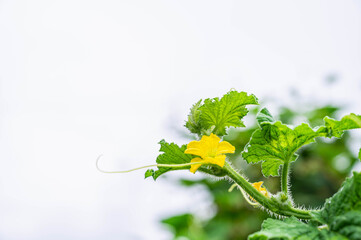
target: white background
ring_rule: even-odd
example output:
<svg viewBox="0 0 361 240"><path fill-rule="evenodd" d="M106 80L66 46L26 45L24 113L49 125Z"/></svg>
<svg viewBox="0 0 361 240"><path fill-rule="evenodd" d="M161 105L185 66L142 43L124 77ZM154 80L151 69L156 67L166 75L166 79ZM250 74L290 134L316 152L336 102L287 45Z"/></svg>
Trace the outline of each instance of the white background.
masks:
<svg viewBox="0 0 361 240"><path fill-rule="evenodd" d="M0 0L0 239L132 239L169 239L171 235L157 222L162 218L187 211L209 216L209 200L202 189L185 190L161 177L155 184L151 179L143 180L143 171L122 175L103 174L95 170L95 159L100 154L105 154L100 164L107 170L126 169L154 163L159 149L157 142L162 138L179 143L188 142L179 133L191 105L201 98L220 96L232 88L253 93L261 99L270 99L283 104L290 102L290 89L296 89L301 100L316 104L336 103L347 106L348 112L360 112L361 64L361 2L356 0L292 1L127 1L115 0L93 1L68 0L56 1L40 1ZM325 88L325 77L337 75L337 82ZM192 176L185 171L171 176Z"/></svg>

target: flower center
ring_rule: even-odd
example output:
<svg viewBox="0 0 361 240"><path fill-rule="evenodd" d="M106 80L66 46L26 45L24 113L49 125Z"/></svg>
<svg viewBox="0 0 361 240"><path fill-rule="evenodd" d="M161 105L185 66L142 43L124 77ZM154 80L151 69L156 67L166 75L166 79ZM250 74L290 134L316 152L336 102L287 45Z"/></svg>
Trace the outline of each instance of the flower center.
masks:
<svg viewBox="0 0 361 240"><path fill-rule="evenodd" d="M216 157L217 149L218 148L212 148L208 150L207 156L210 157L215 158Z"/></svg>

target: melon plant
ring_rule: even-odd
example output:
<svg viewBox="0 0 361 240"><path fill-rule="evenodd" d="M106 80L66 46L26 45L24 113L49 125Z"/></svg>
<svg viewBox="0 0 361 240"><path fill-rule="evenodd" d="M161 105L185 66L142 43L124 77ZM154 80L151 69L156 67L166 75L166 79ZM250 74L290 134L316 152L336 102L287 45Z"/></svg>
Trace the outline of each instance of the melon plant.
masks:
<svg viewBox="0 0 361 240"><path fill-rule="evenodd" d="M253 206L269 213L271 217L263 222L261 230L248 236L249 240L284 239L361 239L361 172L354 172L345 180L339 191L330 198L325 200L324 206L320 209L309 209L295 205L290 189L291 184L289 176L292 165L298 158L297 152L301 147L315 142L316 138L341 138L345 131L353 129L361 128L361 116L352 113L343 117L339 120L327 117L323 118L323 124L314 128L305 123L295 126L289 126L274 118L267 108L262 108L258 113L256 119L258 126L244 149L240 149L242 158L249 164L255 164L260 163L263 176L267 178L280 177L280 188L278 192L270 192L264 185L263 181L251 182L247 180L247 172L235 168L228 159L239 150L223 139L227 135L229 128L244 128L245 124L242 120L247 114L249 105L259 105L258 100L254 95L232 90L220 98L212 98L198 101L191 108L185 126L190 132L196 136L197 140L181 145L164 140L160 140L160 154L156 160L156 164L143 167L148 169L145 173L145 178L150 178L156 179L169 172L177 170L186 170L193 174L200 172L219 179L233 182L231 189L237 188L241 192L248 203ZM128 171L100 171L111 173L119 173ZM361 148L358 155L361 160Z"/></svg>

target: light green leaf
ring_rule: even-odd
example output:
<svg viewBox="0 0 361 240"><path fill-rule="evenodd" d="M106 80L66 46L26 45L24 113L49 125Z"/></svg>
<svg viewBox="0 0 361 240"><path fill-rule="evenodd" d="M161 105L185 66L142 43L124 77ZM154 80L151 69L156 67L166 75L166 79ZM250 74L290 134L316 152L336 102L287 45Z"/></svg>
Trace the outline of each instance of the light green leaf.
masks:
<svg viewBox="0 0 361 240"><path fill-rule="evenodd" d="M263 122L271 122L269 123L275 122L275 120L268 110L267 108L263 108L257 115L257 121L260 126Z"/></svg>
<svg viewBox="0 0 361 240"><path fill-rule="evenodd" d="M185 154L184 152L187 146L188 145L184 145L180 147L177 144L173 143L168 143L164 140L162 140L158 143L161 145L160 152L164 152L158 156L156 160L157 164L180 164L189 163L193 157L191 156L193 155ZM176 170L189 169L190 167L191 166L187 166L183 167L159 167L156 171L148 169L145 174L145 178L152 176L153 176L154 180L155 180L161 175L169 171Z"/></svg>
<svg viewBox="0 0 361 240"><path fill-rule="evenodd" d="M339 121L326 117L324 118L326 129L327 127L327 136L330 137L341 137L344 131L359 128L361 128L361 115L357 115L353 113L350 114L345 116Z"/></svg>
<svg viewBox="0 0 361 240"><path fill-rule="evenodd" d="M245 127L241 120L248 112L246 105L258 104L258 99L253 95L248 95L244 92L230 91L221 98L205 99L202 105L200 100L191 108L191 112L188 116L188 120L185 125L191 132L196 134L201 135L213 133L219 136L222 136L226 134L226 128L231 127Z"/></svg>
<svg viewBox="0 0 361 240"><path fill-rule="evenodd" d="M202 129L201 130L200 119L201 111L198 109L200 108L202 104L202 100L199 100L197 103L192 106L190 114L188 116L188 120L185 125L185 127L189 129L191 133L200 133Z"/></svg>
<svg viewBox="0 0 361 240"><path fill-rule="evenodd" d="M360 148L358 156L358 157L361 162L361 148Z"/></svg>
<svg viewBox="0 0 361 240"><path fill-rule="evenodd" d="M145 178L147 178L154 175L154 170L152 169L148 169L145 173Z"/></svg>
<svg viewBox="0 0 361 240"><path fill-rule="evenodd" d="M301 222L294 217L286 219L282 221L269 218L263 222L262 226L262 230L253 234L248 237L248 240L263 240L274 239L291 240L298 239L303 240L320 239L330 239L345 240L348 239L336 233L331 232L326 230L327 229L320 230L315 226Z"/></svg>
<svg viewBox="0 0 361 240"><path fill-rule="evenodd" d="M247 145L244 152L242 154L243 158L249 163L253 163L262 162L262 171L265 176L279 176L279 169L280 165L296 160L297 156L295 153L299 148L314 141L314 139L320 135L319 130L314 130L307 124L302 124L293 129L292 129L278 121L276 122L269 122L265 120L273 121L273 117L269 113L267 109L262 109L260 114L257 119L262 129L257 130L254 132L250 141Z"/></svg>

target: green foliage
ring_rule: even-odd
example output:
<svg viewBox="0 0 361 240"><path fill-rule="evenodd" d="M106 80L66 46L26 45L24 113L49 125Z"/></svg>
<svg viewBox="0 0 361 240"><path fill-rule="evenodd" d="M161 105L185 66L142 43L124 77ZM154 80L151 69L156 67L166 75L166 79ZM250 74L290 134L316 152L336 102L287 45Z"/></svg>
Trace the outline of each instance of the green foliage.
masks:
<svg viewBox="0 0 361 240"><path fill-rule="evenodd" d="M262 226L262 230L249 236L249 239L361 239L361 173L354 173L353 177L346 180L340 191L327 201L321 211L316 211L297 209L298 200L281 203L253 189L250 183L258 181L263 177L278 176L281 165L293 162L299 157L305 161L295 163L292 192L299 198L301 191L306 191L308 197L301 198L301 203L314 206L320 206L324 199L336 191L343 178L352 168L357 160L346 144L346 140L324 141L317 137L340 138L345 130L361 128L361 115L351 114L345 116L339 121L326 116L335 114L339 108L330 106L323 107L302 113L284 108L280 116L283 121L290 124L298 116L307 117L309 121L293 127L288 126L280 121L276 121L266 108L262 109L257 116L259 129L251 128L242 132L237 131L237 127L244 127L242 119L248 112L245 106L251 104L258 104L257 98L244 92L230 91L221 98L201 100L192 106L188 119L185 125L191 132L201 136L213 133L221 137L236 147L236 154L227 157L227 162L224 168L210 164L200 166L199 171L218 176L227 176L236 183L263 207L276 214L292 217L283 220L267 219ZM171 227L175 237L202 240L232 239L236 240L243 239L260 224L259 214L247 213L249 209L241 206L245 204L239 191L228 193L226 189L220 190L209 187L215 184L226 188L230 186L223 182L212 183L204 180L199 181L183 181L184 185L202 184L208 187L212 194L215 204L216 214L208 220L201 220L189 213L171 217L162 222ZM157 164L188 164L194 156L184 153L186 145L179 146L173 143L167 143L163 139L160 143L162 152L157 159ZM152 176L154 180L164 173L174 170L189 169L191 166L165 166L158 165L158 170L146 170L145 178ZM279 186L270 178L266 184L269 194L276 192ZM252 181L248 182L231 167L242 168ZM288 185L289 171L282 171L282 189ZM259 173L260 166L244 164L261 162L262 177ZM300 220L313 218L307 223ZM291 199L290 190L285 194ZM319 145L309 144L317 140ZM258 215L253 220L249 215ZM358 156L361 161L361 148ZM244 162L239 154L243 150L242 155ZM233 161L232 167L227 163ZM249 224L247 230L242 229ZM230 126L235 128L227 131ZM243 214L233 214L240 211ZM304 185L310 185L307 189Z"/></svg>
<svg viewBox="0 0 361 240"><path fill-rule="evenodd" d="M323 209L317 212L313 212L313 215L316 220L324 224L328 225L330 230L337 232L351 239L361 239L361 173L354 172L352 177L347 179L342 186L341 190L332 197L327 199Z"/></svg>
<svg viewBox="0 0 361 240"><path fill-rule="evenodd" d="M248 112L246 105L258 104L258 99L253 95L248 95L244 92L230 91L221 98L205 99L203 105L201 100L192 106L189 116L188 114L188 120L185 125L191 132L196 134L201 135L213 133L219 136L222 136L226 134L226 128L231 127L245 127L241 120Z"/></svg>
<svg viewBox="0 0 361 240"><path fill-rule="evenodd" d="M249 236L248 240L263 240L274 239L291 240L298 239L303 240L322 239L347 240L347 238L343 236L325 229L319 230L315 225L308 224L301 222L294 217L286 219L282 221L281 220L269 219L265 220L262 225L262 230L253 234Z"/></svg>
<svg viewBox="0 0 361 240"><path fill-rule="evenodd" d="M333 137L332 136L340 137L343 131L350 129L361 127L361 117L353 114L344 117L339 121L325 117L325 125L315 130L306 124L302 124L292 129L278 121L276 122L268 110L265 108L258 113L257 120L261 128L255 131L251 139L242 155L248 163L253 163L262 162L262 171L265 176L278 176L280 165L294 161L297 159L296 151L304 145L314 142L316 137L323 136ZM225 136L227 127L243 127L244 125L241 120L248 112L245 106L251 104L258 104L257 98L253 95L248 95L244 92L230 91L221 98L206 99L203 104L201 100L194 104L189 115L185 126L193 133L209 135L212 132L220 136ZM193 156L184 154L187 145L180 147L173 143L169 144L162 139L160 152L164 152L157 159L157 164L180 164L189 163ZM189 165L185 167L159 167L157 171L151 170L146 171L145 178L152 176L155 180L162 174L171 170L189 169ZM223 170L213 166L202 166L199 170L217 176L225 176Z"/></svg>
<svg viewBox="0 0 361 240"><path fill-rule="evenodd" d="M325 116L324 122L325 120L325 125L327 128L328 137L333 137L331 136L337 137L341 137L344 131L352 129L361 128L361 115L357 115L352 113L346 116L345 116L339 121L326 117Z"/></svg>
<svg viewBox="0 0 361 240"><path fill-rule="evenodd" d="M257 231L262 222L267 216L266 212L261 212L257 209L249 207L247 202L245 202L240 191L235 190L231 192L227 191L230 186L228 182L222 181L215 181L209 178L204 178L206 179L196 180L183 179L179 182L185 187L205 190L210 194L214 211L216 211L214 215L208 219L201 219L196 216L189 213L169 217L161 222L167 226L171 225L171 230L174 234L174 238L183 237L178 239L202 240L221 240L225 239L230 240L243 240L251 233ZM174 219L186 221L184 223L174 224L173 225Z"/></svg>
<svg viewBox="0 0 361 240"><path fill-rule="evenodd" d="M360 148L358 156L358 157L361 162L361 148Z"/></svg>
<svg viewBox="0 0 361 240"><path fill-rule="evenodd" d="M162 223L168 226L174 234L174 237L181 237L186 235L190 237L192 239L202 240L206 240L202 227L199 222L195 219L193 215L189 214L181 214L183 215L174 216L167 219L162 220Z"/></svg>
<svg viewBox="0 0 361 240"><path fill-rule="evenodd" d="M188 121L186 122L185 127L189 129L190 132L200 134L202 130L202 125L201 127L200 120L201 112L200 108L202 105L202 100L200 100L195 104L194 104L190 110L190 114L188 116Z"/></svg>
<svg viewBox="0 0 361 240"><path fill-rule="evenodd" d="M298 156L295 152L301 147L310 143L314 142L316 137L340 137L346 129L347 130L361 127L361 117L354 114L351 114L344 117L339 121L326 117L324 119L326 125L315 129L312 129L309 125L304 123L292 129L279 121L276 122L268 110L264 108L260 112L257 117L257 120L261 129L257 130L253 133L252 137L245 150L242 154L243 158L249 163L255 163L262 162L262 171L265 176L279 176L279 169L281 165L291 162L296 160Z"/></svg>
<svg viewBox="0 0 361 240"><path fill-rule="evenodd" d="M260 126L263 122L267 122L271 123L276 121L275 120L267 108L263 108L257 115L257 121Z"/></svg>
<svg viewBox="0 0 361 240"><path fill-rule="evenodd" d="M147 178L153 176L155 171L152 169L148 169L145 173L145 178Z"/></svg>
<svg viewBox="0 0 361 240"><path fill-rule="evenodd" d="M361 212L359 211L350 211L346 213L341 215L334 218L332 223L329 229L342 235L346 237L350 240L360 240L361 238Z"/></svg>
<svg viewBox="0 0 361 240"><path fill-rule="evenodd" d="M319 212L315 212L314 215L319 222L326 224L330 224L333 222L333 218L343 214L346 212L353 210L361 211L361 173L354 172L352 177L346 179L342 186L341 190L332 197L326 200L324 208Z"/></svg>
<svg viewBox="0 0 361 240"><path fill-rule="evenodd" d="M294 216L283 221L271 219L267 219L262 225L262 230L249 236L249 240L284 239L338 239L361 240L361 173L354 172L353 177L346 179L340 191L326 201L324 208L320 211L315 211L312 213L313 219L327 225L319 227L313 222L306 224L298 220Z"/></svg>
<svg viewBox="0 0 361 240"><path fill-rule="evenodd" d="M186 149L186 145L182 145L181 147L174 143L168 143L164 140L162 140L158 143L161 145L159 152L164 152L158 156L156 160L157 164L182 164L191 162L192 156L184 153L185 149ZM169 171L175 170L188 169L190 168L190 166L187 166L183 167L158 167L158 170L155 171L151 170L147 170L145 174L145 178L152 176L155 180L161 175Z"/></svg>
<svg viewBox="0 0 361 240"><path fill-rule="evenodd" d="M280 165L296 160L297 156L295 153L299 148L314 141L314 139L320 135L318 130L314 130L307 124L302 124L292 129L279 121L275 122L267 109L262 109L260 113L257 117L257 119L260 125L261 129L257 130L254 132L250 141L242 155L248 163L253 163L262 162L262 171L265 176L279 176L279 169Z"/></svg>
<svg viewBox="0 0 361 240"><path fill-rule="evenodd" d="M183 153L187 147L186 143L180 147L174 143L168 143L164 140L161 140L159 143L161 146L159 151L162 152L156 159L157 164L172 164L172 165L189 163L193 159L192 155ZM148 169L145 173L145 178L151 177L155 180L160 176L165 173L170 171L190 169L190 166L176 166L172 167L158 166L158 170L154 171L153 169ZM202 165L198 170L205 173L215 176L222 177L226 175L225 171L221 168L217 166L213 165Z"/></svg>

